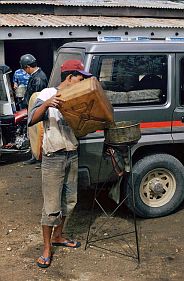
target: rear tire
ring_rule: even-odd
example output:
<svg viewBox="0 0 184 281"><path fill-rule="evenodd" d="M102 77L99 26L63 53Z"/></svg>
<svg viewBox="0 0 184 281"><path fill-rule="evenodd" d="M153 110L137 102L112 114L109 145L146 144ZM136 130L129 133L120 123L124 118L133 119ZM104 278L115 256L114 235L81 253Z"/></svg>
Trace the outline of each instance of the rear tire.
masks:
<svg viewBox="0 0 184 281"><path fill-rule="evenodd" d="M166 154L153 154L145 157L138 161L133 167L134 195L135 193L135 210L136 214L140 216L145 218L158 217L168 215L177 209L178 207L184 199L184 167L180 161L174 157L170 155ZM129 177L126 190L128 197L125 201L129 209L133 210L132 197L132 193L130 187L130 179Z"/></svg>

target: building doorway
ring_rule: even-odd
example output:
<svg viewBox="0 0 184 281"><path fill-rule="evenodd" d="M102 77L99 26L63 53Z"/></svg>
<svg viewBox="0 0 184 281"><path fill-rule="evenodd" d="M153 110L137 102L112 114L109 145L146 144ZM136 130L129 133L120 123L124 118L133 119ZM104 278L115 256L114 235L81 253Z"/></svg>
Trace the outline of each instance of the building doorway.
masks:
<svg viewBox="0 0 184 281"><path fill-rule="evenodd" d="M29 53L35 56L37 60L38 64L46 74L48 79L49 81L49 79L53 65L53 49L52 40L50 39L32 39L30 40L10 40L4 41L5 63L7 65L12 69L12 75L10 76L13 76L14 71L19 68L20 68L19 61L21 56L27 53Z"/></svg>

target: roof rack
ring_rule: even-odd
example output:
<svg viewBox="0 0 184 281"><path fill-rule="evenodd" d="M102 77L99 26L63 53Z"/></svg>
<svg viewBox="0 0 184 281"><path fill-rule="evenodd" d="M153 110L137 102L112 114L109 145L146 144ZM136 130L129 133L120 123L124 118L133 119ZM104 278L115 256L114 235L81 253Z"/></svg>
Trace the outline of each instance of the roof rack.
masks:
<svg viewBox="0 0 184 281"><path fill-rule="evenodd" d="M184 37L166 37L165 40L168 41L184 41Z"/></svg>
<svg viewBox="0 0 184 281"><path fill-rule="evenodd" d="M97 39L99 41L108 42L112 42L129 41L147 41L156 40L156 38L152 38L144 36L129 37L123 36L98 36ZM184 37L166 37L162 39L157 38L158 40L173 41L184 41Z"/></svg>
<svg viewBox="0 0 184 281"><path fill-rule="evenodd" d="M150 40L151 40L153 39L148 37L142 36L133 37L117 36L98 36L97 39L99 41L108 42L112 42L127 41L135 41L144 40L142 41L147 40L145 41Z"/></svg>

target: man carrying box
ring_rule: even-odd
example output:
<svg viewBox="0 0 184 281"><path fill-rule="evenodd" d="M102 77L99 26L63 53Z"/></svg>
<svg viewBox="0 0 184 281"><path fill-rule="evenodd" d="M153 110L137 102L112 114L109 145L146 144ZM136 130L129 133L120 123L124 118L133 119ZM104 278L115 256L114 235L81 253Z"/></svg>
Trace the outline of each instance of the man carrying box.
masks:
<svg viewBox="0 0 184 281"><path fill-rule="evenodd" d="M77 150L78 142L73 132L64 119L58 108L65 102L62 98L62 91L57 95L57 89L61 90L68 86L79 82L84 79L92 76L92 74L84 71L84 67L81 61L77 60L69 60L64 62L61 68L61 84L56 88L46 88L40 92L33 107L28 116L28 126L31 126L43 120L44 133L43 140L42 173L42 190L44 201L43 205L41 222L42 226L44 246L43 255L38 258L37 263L38 267L46 268L50 266L52 255L51 246L62 246L76 248L80 247L80 242L69 240L62 236L62 232L66 216L70 214L77 202L77 188L78 166L78 159Z"/></svg>

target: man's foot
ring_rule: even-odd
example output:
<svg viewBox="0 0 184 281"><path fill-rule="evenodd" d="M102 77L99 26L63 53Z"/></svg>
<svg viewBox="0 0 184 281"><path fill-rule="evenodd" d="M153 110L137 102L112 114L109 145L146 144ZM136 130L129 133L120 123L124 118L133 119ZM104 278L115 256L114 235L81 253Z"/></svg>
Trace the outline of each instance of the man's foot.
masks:
<svg viewBox="0 0 184 281"><path fill-rule="evenodd" d="M37 161L35 168L36 169L41 169L41 162L39 161L40 162Z"/></svg>
<svg viewBox="0 0 184 281"><path fill-rule="evenodd" d="M32 158L28 160L23 162L24 165L29 165L37 163L39 163L39 159L38 161L36 158Z"/></svg>
<svg viewBox="0 0 184 281"><path fill-rule="evenodd" d="M46 268L50 266L52 259L52 252L51 247L46 247L45 249L44 247L43 255L38 258L37 261L37 266L42 268Z"/></svg>
<svg viewBox="0 0 184 281"><path fill-rule="evenodd" d="M70 240L66 239L68 240L64 239L66 240L59 242L52 242L52 246L60 246L74 248L79 248L81 245L81 243L73 240Z"/></svg>
<svg viewBox="0 0 184 281"><path fill-rule="evenodd" d="M47 257L41 256L40 256L37 261L37 263L38 267L43 268L48 268L50 265L51 264L52 256Z"/></svg>

